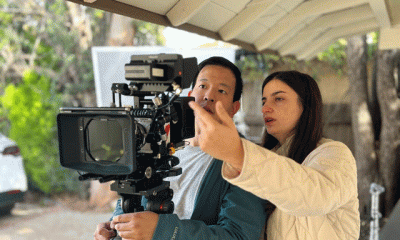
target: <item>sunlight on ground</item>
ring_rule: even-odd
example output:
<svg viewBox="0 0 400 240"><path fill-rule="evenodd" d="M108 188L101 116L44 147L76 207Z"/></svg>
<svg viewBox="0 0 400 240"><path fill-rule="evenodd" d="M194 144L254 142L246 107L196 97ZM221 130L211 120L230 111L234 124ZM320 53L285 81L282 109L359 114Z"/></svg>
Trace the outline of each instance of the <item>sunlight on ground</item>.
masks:
<svg viewBox="0 0 400 240"><path fill-rule="evenodd" d="M24 235L34 233L34 230L30 228L23 228L21 229L20 229L16 232L20 235Z"/></svg>
<svg viewBox="0 0 400 240"><path fill-rule="evenodd" d="M44 212L45 210L36 206L29 204L25 204L17 203L16 207L12 210L12 214L15 216L27 216L36 214Z"/></svg>

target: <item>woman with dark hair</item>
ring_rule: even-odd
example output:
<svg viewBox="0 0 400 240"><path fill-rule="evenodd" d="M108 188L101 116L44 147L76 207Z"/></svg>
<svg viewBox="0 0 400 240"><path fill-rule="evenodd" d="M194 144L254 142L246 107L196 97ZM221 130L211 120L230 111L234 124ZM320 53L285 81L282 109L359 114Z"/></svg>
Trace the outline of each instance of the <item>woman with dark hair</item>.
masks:
<svg viewBox="0 0 400 240"><path fill-rule="evenodd" d="M293 138L288 157L301 164L306 156L313 150L316 148L317 144L322 138L322 107L323 109L322 98L317 83L309 75L294 71L288 71L284 72L275 72L268 76L264 81L261 88L264 90L266 85L273 80L279 80L284 83L296 92L298 96L298 100L303 110L301 115L294 130ZM262 145L268 149L272 149L279 144L278 140L270 134L268 134L268 126L270 121L266 123L266 130L263 135L262 140ZM265 102L267 98L263 97L262 99L263 103L263 115L268 117L268 110ZM279 97L276 101L282 100ZM284 112L284 114L289 114L291 113Z"/></svg>
<svg viewBox="0 0 400 240"><path fill-rule="evenodd" d="M266 224L266 238L271 239L299 239L303 240L320 239L340 240L345 239L358 239L360 228L357 187L357 172L355 160L350 150L342 143L328 139L322 137L322 98L317 84L313 78L308 75L295 71L275 72L267 77L262 86L262 111L265 124L265 131L262 146L257 145L239 137L238 133L232 120L218 102L216 108L219 119L212 118L206 111L194 103L190 103L196 115L196 133L200 139L199 144L202 150L223 161L222 175L227 181L271 202L275 207Z"/></svg>

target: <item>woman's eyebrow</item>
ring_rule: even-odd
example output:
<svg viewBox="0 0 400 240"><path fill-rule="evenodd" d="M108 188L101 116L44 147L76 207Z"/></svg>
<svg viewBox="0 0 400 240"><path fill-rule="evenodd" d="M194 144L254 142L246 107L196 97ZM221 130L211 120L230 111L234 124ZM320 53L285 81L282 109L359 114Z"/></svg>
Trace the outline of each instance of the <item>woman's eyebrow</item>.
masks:
<svg viewBox="0 0 400 240"><path fill-rule="evenodd" d="M270 95L274 96L280 93L287 93L283 91L277 91L273 93Z"/></svg>
<svg viewBox="0 0 400 240"><path fill-rule="evenodd" d="M272 92L271 96L274 96L281 93L287 93L284 91L277 91L273 93ZM266 98L267 97L262 97L262 100L265 100Z"/></svg>

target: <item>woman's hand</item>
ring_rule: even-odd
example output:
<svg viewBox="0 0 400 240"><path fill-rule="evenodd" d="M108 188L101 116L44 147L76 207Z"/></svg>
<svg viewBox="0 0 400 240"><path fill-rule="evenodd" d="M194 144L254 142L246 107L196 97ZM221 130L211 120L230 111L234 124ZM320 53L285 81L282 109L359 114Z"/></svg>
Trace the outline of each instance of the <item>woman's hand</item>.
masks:
<svg viewBox="0 0 400 240"><path fill-rule="evenodd" d="M228 114L220 101L216 103L216 114L219 121L215 119L205 110L199 105L193 101L188 103L194 111L195 117L195 143L205 152L216 158L228 163L239 172L241 171L243 163L244 153L242 143L232 118Z"/></svg>

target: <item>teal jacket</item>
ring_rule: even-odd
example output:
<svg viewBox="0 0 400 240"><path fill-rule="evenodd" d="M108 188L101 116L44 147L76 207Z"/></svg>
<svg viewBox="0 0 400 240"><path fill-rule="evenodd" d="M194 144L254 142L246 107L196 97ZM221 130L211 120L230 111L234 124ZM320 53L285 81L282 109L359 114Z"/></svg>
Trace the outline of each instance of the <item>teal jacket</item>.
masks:
<svg viewBox="0 0 400 240"><path fill-rule="evenodd" d="M202 239L206 240L217 239L225 239L229 240L233 239L248 240L252 239L258 240L267 218L265 210L266 201L229 183L222 178L221 173L222 161L214 160L207 172L198 193L193 213L190 220L180 220L176 214L160 214L158 224L154 234L153 239L158 240L175 240ZM119 200L113 216L115 216L123 213L120 204Z"/></svg>

